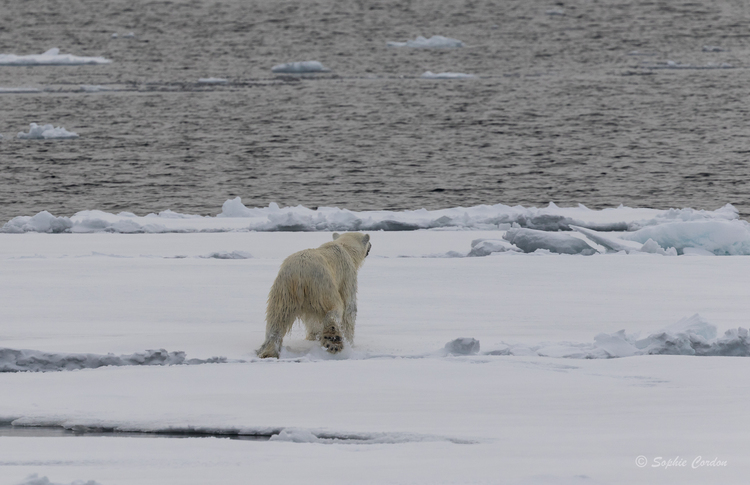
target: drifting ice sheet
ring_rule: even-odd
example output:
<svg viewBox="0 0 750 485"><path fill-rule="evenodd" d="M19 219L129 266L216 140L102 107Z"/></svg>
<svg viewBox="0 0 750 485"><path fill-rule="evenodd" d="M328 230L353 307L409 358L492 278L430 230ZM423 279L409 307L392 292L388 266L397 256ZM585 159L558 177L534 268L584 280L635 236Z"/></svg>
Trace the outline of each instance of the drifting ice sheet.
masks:
<svg viewBox="0 0 750 485"><path fill-rule="evenodd" d="M325 72L329 72L330 70L326 68L318 61L300 61L298 62L293 62L275 65L271 70L275 73L306 73Z"/></svg>
<svg viewBox="0 0 750 485"><path fill-rule="evenodd" d="M209 78L200 78L199 77L198 82L204 84L224 84L228 83L228 80L223 78L217 78L211 77Z"/></svg>
<svg viewBox="0 0 750 485"><path fill-rule="evenodd" d="M19 56L14 54L0 54L0 65L9 66L54 66L77 65L88 65L107 64L113 61L100 57L85 57L75 56L71 54L60 54L59 48L53 48L41 54L35 55L23 55Z"/></svg>
<svg viewBox="0 0 750 485"><path fill-rule="evenodd" d="M31 123L29 133L21 132L18 133L17 138L22 139L70 139L80 137L77 133L68 131L61 127L55 127L50 124L42 125L38 125L35 123Z"/></svg>
<svg viewBox="0 0 750 485"><path fill-rule="evenodd" d="M434 73L430 71L427 71L421 75L421 78L428 79L472 79L478 77L472 74L449 72Z"/></svg>
<svg viewBox="0 0 750 485"><path fill-rule="evenodd" d="M464 43L459 40L442 36L436 35L428 39L422 36L418 36L415 40L409 40L405 42L395 42L391 41L387 43L387 47L399 47L422 48L456 48L463 47Z"/></svg>

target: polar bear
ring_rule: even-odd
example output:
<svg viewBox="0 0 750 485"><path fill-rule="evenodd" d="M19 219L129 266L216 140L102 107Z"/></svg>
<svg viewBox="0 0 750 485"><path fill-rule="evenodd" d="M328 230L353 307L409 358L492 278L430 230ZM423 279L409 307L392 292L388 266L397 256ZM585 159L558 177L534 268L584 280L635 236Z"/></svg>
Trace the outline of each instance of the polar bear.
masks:
<svg viewBox="0 0 750 485"><path fill-rule="evenodd" d="M278 357L283 338L291 329L297 318L302 321L307 331L307 339L320 341L323 347L332 354L340 352L343 348L342 336L351 343L353 339L356 314L357 273L371 249L370 236L357 232L351 232L341 235L334 232L333 239L317 248L303 250L286 257L268 295L266 318L266 340L257 352L259 358Z"/></svg>

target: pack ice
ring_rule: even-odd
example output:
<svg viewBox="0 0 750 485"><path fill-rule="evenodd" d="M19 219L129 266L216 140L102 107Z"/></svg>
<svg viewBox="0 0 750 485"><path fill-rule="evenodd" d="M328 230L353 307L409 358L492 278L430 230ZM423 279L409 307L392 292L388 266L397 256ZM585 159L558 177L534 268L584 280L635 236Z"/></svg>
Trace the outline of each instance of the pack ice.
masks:
<svg viewBox="0 0 750 485"><path fill-rule="evenodd" d="M543 208L502 205L463 207L436 210L382 211L353 211L331 207L321 207L314 210L301 206L283 207L271 202L268 207L247 208L238 196L225 202L220 213L215 217L183 214L168 210L141 216L128 212L114 214L96 210L81 211L71 217L59 216L43 211L33 216L17 216L0 227L0 233L40 232L45 233L174 233L258 231L262 232L369 231L408 231L424 229L497 231L497 238L476 239L469 248L455 248L455 256L485 256L500 252L543 252L588 255L607 252L646 253L669 255L750 255L750 224L738 218L738 210L729 204L715 211L697 210L689 208L664 210L623 207L595 210L583 206L563 208L552 203Z"/></svg>

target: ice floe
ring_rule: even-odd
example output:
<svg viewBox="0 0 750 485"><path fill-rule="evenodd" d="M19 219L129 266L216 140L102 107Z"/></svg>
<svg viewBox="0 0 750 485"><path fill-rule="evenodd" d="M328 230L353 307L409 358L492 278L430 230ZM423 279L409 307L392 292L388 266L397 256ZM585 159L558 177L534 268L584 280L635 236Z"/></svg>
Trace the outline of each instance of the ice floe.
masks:
<svg viewBox="0 0 750 485"><path fill-rule="evenodd" d="M81 85L80 87L81 91L89 93L93 93L110 91L111 89L107 87L99 85Z"/></svg>
<svg viewBox="0 0 750 485"><path fill-rule="evenodd" d="M405 42L399 42L391 41L387 42L387 47L430 48L455 48L464 47L464 43L459 40L438 35L434 35L428 39L422 36L418 36L415 40L408 40Z"/></svg>
<svg viewBox="0 0 750 485"><path fill-rule="evenodd" d="M723 52L727 49L725 49L719 46L704 45L702 48L703 53L704 52Z"/></svg>
<svg viewBox="0 0 750 485"><path fill-rule="evenodd" d="M198 82L204 84L224 84L228 83L228 79L220 78L210 77L208 78L200 78L199 77Z"/></svg>
<svg viewBox="0 0 750 485"><path fill-rule="evenodd" d="M35 123L31 123L30 128L28 133L20 132L17 134L17 138L22 139L70 139L80 137L77 133L68 131L62 127L55 127L51 124L39 125Z"/></svg>
<svg viewBox="0 0 750 485"><path fill-rule="evenodd" d="M59 48L53 48L41 54L30 55L0 54L0 65L9 66L53 66L76 65L88 65L107 64L113 61L100 57L89 57L75 56L71 54L60 54Z"/></svg>
<svg viewBox="0 0 750 485"><path fill-rule="evenodd" d="M670 60L665 61L667 62L660 62L643 66L648 69L673 69L677 70L682 69L700 70L721 69L730 69L735 67L728 63L712 64L710 63L703 66L699 66L690 64L684 64Z"/></svg>
<svg viewBox="0 0 750 485"><path fill-rule="evenodd" d="M306 73L327 72L331 71L322 64L318 61L297 61L299 62L294 62L279 64L272 67L271 71L274 73Z"/></svg>
<svg viewBox="0 0 750 485"><path fill-rule="evenodd" d="M155 350L148 350L127 355L74 353L54 353L31 350L20 350L5 348L0 348L0 372L13 372L26 371L43 372L99 368L105 366L162 365L193 365L198 364L228 362L224 357L215 357L208 359L187 359L185 353L180 351L172 352L163 349Z"/></svg>
<svg viewBox="0 0 750 485"><path fill-rule="evenodd" d="M40 89L31 87L16 87L4 88L0 87L0 94L14 94L33 93L37 93L42 92Z"/></svg>
<svg viewBox="0 0 750 485"><path fill-rule="evenodd" d="M421 76L421 78L428 79L473 79L477 77L476 75L470 74L452 72L448 72L434 73L430 71L425 71Z"/></svg>

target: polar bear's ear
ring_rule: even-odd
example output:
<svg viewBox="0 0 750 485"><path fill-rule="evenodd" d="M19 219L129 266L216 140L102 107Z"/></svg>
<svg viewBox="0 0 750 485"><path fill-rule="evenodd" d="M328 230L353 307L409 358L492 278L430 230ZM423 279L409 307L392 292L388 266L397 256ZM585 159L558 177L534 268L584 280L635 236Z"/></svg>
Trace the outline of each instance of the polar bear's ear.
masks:
<svg viewBox="0 0 750 485"><path fill-rule="evenodd" d="M363 238L363 244L367 244L368 243L370 239L370 235L369 234L365 234Z"/></svg>
<svg viewBox="0 0 750 485"><path fill-rule="evenodd" d="M339 238L340 236L340 234L336 232L334 233L333 234L333 240L335 240Z"/></svg>

